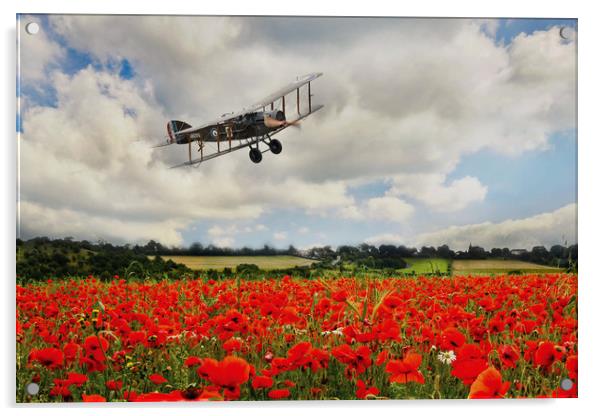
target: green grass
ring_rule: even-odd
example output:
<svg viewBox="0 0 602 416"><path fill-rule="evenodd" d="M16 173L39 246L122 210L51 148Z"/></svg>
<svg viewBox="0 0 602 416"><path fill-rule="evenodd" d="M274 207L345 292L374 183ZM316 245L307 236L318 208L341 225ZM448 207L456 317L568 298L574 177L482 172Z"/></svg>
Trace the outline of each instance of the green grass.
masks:
<svg viewBox="0 0 602 416"><path fill-rule="evenodd" d="M169 260L183 264L193 270L205 270L209 269L222 270L226 267L234 268L240 264L255 264L261 269L267 270L291 268L297 266L308 266L316 261L299 257L286 255L277 255L275 256L161 256L165 261Z"/></svg>
<svg viewBox="0 0 602 416"><path fill-rule="evenodd" d="M512 271L519 271L522 273L558 273L563 271L563 269L517 260L490 259L484 260L454 260L452 264L452 273L456 275L467 274L489 274L506 273Z"/></svg>
<svg viewBox="0 0 602 416"><path fill-rule="evenodd" d="M400 272L405 273L410 273L414 272L415 274L436 273L438 272L443 273L447 273L448 269L448 265L449 261L447 259L439 258L404 258L404 260L409 265L403 269L399 269Z"/></svg>

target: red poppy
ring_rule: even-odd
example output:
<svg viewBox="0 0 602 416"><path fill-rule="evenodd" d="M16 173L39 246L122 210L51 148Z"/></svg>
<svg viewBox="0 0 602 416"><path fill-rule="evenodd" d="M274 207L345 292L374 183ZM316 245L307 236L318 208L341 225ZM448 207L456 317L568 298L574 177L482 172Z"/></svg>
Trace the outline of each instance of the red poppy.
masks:
<svg viewBox="0 0 602 416"><path fill-rule="evenodd" d="M451 327L443 331L441 338L441 349L449 351L450 350L456 350L462 346L465 342L465 337L457 328Z"/></svg>
<svg viewBox="0 0 602 416"><path fill-rule="evenodd" d="M65 359L65 362L68 364L76 360L77 360L80 349L80 346L76 343L72 342L68 342L70 343L65 344L63 348L64 355Z"/></svg>
<svg viewBox="0 0 602 416"><path fill-rule="evenodd" d="M576 355L572 355L568 357L567 357L566 361L565 366L568 371L569 378L576 382L578 377L578 356Z"/></svg>
<svg viewBox="0 0 602 416"><path fill-rule="evenodd" d="M385 363L389 358L389 351L385 349L379 353L375 362L379 366Z"/></svg>
<svg viewBox="0 0 602 416"><path fill-rule="evenodd" d="M184 365L187 367L194 367L199 365L203 362L202 361L199 357L194 356L190 356L184 361Z"/></svg>
<svg viewBox="0 0 602 416"><path fill-rule="evenodd" d="M217 386L229 388L235 388L248 381L250 372L250 366L244 359L233 356L227 356L214 368L209 372L209 380Z"/></svg>
<svg viewBox="0 0 602 416"><path fill-rule="evenodd" d="M367 387L364 381L358 379L356 385L357 385L356 396L359 399L367 399L365 398L369 395L376 396L380 393L379 389L373 386L368 388Z"/></svg>
<svg viewBox="0 0 602 416"><path fill-rule="evenodd" d="M120 380L110 380L106 382L106 386L109 390L116 391L121 390L123 386L123 382Z"/></svg>
<svg viewBox="0 0 602 416"><path fill-rule="evenodd" d="M243 346L243 345L240 339L236 338L230 338L230 339L223 343L223 349L229 354L230 354L234 351L241 351Z"/></svg>
<svg viewBox="0 0 602 416"><path fill-rule="evenodd" d="M503 345L498 348L498 353L503 366L507 368L515 368L518 360L520 356L517 350L513 346L507 345Z"/></svg>
<svg viewBox="0 0 602 416"><path fill-rule="evenodd" d="M200 378L209 379L210 376L215 370L218 366L218 361L212 358L203 358L199 366L196 371Z"/></svg>
<svg viewBox="0 0 602 416"><path fill-rule="evenodd" d="M84 342L84 346L86 358L88 358L98 362L104 362L106 359L106 355L108 348L109 344L107 340L100 336L93 335L87 337Z"/></svg>
<svg viewBox="0 0 602 416"><path fill-rule="evenodd" d="M556 361L557 357L557 352L553 343L548 341L540 343L535 353L534 358L535 365L540 366L546 370Z"/></svg>
<svg viewBox="0 0 602 416"><path fill-rule="evenodd" d="M68 384L73 385L80 387L88 380L88 377L85 375L77 373L68 373L67 382Z"/></svg>
<svg viewBox="0 0 602 416"><path fill-rule="evenodd" d="M36 361L50 369L55 369L63 366L64 359L64 355L62 351L56 348L46 348L38 350L33 349L29 357L31 361Z"/></svg>
<svg viewBox="0 0 602 416"><path fill-rule="evenodd" d="M69 388L69 384L64 380L58 379L54 379L54 383L49 393L50 397L62 396L64 400L69 400L73 396Z"/></svg>
<svg viewBox="0 0 602 416"><path fill-rule="evenodd" d="M275 389L268 392L268 396L269 398L278 400L279 399L284 399L289 397L291 392L287 389Z"/></svg>
<svg viewBox="0 0 602 416"><path fill-rule="evenodd" d="M480 347L474 344L466 344L458 350L456 360L452 362L452 369L451 373L452 375L461 379L465 385L471 385L478 375L488 367L488 362L486 356L480 348Z"/></svg>
<svg viewBox="0 0 602 416"><path fill-rule="evenodd" d="M274 382L272 378L271 377L263 376L257 376L253 379L252 383L252 387L255 389L266 388L270 388L273 386Z"/></svg>
<svg viewBox="0 0 602 416"><path fill-rule="evenodd" d="M386 372L390 374L389 379L390 383L401 383L416 382L424 385L424 378L421 372L418 370L422 361L422 355L415 353L409 353L401 360L392 360L387 363L386 368Z"/></svg>
<svg viewBox="0 0 602 416"><path fill-rule="evenodd" d="M105 402L107 401L106 398L100 395L96 394L86 395L88 394L82 394L82 400L85 402Z"/></svg>
<svg viewBox="0 0 602 416"><path fill-rule="evenodd" d="M360 346L357 350L353 350L347 343L340 346L332 348L331 352L334 357L341 362L348 365L348 370L362 374L367 368L371 366L372 362L370 357L371 353L370 349L364 345Z"/></svg>
<svg viewBox="0 0 602 416"><path fill-rule="evenodd" d="M155 384L159 385L160 384L166 383L168 380L160 374L155 373L149 376L149 380Z"/></svg>
<svg viewBox="0 0 602 416"><path fill-rule="evenodd" d="M479 374L475 381L471 384L470 391L468 398L471 399L498 398L503 398L510 386L510 382L503 382L502 377L499 371L493 367L489 367Z"/></svg>

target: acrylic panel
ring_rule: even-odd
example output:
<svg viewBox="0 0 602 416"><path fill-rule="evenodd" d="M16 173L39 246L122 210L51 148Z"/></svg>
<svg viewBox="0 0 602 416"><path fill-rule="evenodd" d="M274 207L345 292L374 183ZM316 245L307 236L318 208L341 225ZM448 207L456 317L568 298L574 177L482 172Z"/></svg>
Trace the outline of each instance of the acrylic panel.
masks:
<svg viewBox="0 0 602 416"><path fill-rule="evenodd" d="M18 176L16 278L16 402L23 403L167 401L449 399L577 397L577 19L348 18L344 17L53 15L17 15L17 103Z"/></svg>

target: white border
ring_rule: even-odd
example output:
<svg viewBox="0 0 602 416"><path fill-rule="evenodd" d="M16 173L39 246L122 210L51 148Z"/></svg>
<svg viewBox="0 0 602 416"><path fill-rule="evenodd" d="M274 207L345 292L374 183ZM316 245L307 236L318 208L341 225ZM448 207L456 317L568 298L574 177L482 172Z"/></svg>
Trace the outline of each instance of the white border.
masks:
<svg viewBox="0 0 602 416"><path fill-rule="evenodd" d="M82 414L83 407L79 405L70 406L18 407L14 405L14 272L16 176L15 115L15 13L199 14L254 14L412 16L535 17L555 17L578 18L579 36L579 223L580 266L579 299L580 398L576 400L509 400L501 402L435 401L318 403L314 402L216 404L202 406L154 406L150 404L123 407L116 404L99 407L85 406L88 414L128 415L133 410L147 415L188 415L192 412L206 414L295 415L299 414L335 412L347 415L364 415L369 412L393 414L456 414L501 415L540 412L546 415L564 415L580 413L594 413L602 384L600 320L602 316L599 298L602 278L599 263L601 216L599 184L602 149L598 100L602 70L600 59L600 16L593 7L572 1L526 2L522 0L503 0L494 4L482 2L473 4L467 0L443 1L400 2L396 5L377 0L356 4L306 0L302 2L270 1L235 1L193 2L185 0L147 0L139 3L120 0L77 1L63 0L22 0L15 3L2 1L2 18L3 36L2 47L3 89L6 97L0 102L5 134L1 151L3 173L1 183L4 200L2 206L2 226L3 234L1 255L4 309L4 336L0 342L2 362L0 381L1 400L9 414L43 412L48 415Z"/></svg>

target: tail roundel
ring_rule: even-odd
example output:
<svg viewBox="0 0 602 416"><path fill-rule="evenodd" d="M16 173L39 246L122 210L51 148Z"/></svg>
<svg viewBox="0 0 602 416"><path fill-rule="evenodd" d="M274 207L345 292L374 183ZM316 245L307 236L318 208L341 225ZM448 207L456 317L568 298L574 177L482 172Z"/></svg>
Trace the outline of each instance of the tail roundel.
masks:
<svg viewBox="0 0 602 416"><path fill-rule="evenodd" d="M192 127L191 125L185 122L177 120L172 120L167 123L167 131L170 143L173 143L177 141L176 138L177 133L182 130Z"/></svg>

